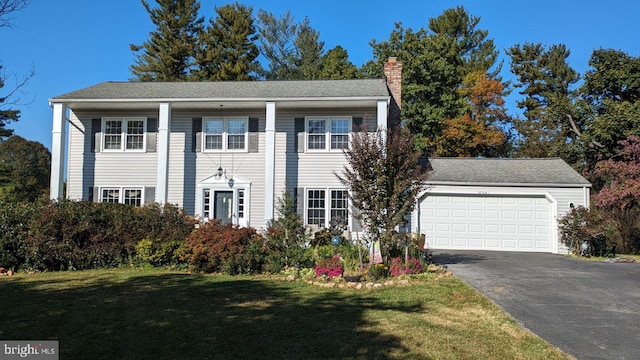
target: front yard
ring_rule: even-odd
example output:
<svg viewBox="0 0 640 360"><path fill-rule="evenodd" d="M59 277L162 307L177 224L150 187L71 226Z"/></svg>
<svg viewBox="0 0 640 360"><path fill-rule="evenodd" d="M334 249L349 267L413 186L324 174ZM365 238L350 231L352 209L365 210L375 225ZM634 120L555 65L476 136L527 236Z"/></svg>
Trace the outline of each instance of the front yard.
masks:
<svg viewBox="0 0 640 360"><path fill-rule="evenodd" d="M303 282L287 282L268 277L239 277L204 275L149 269L116 269L15 275L0 278L1 317L0 340L59 339L61 359L373 359L570 359L567 355L520 327L503 312L469 286L454 277L440 277L435 274L424 275L420 282L409 285L371 289L329 288L308 285Z"/></svg>

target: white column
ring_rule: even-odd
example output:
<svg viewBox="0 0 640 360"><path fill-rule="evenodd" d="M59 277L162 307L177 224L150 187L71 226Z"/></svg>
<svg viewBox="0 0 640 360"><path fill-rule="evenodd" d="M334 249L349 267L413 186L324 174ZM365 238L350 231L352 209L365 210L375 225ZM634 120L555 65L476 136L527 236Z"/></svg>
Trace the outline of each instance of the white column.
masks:
<svg viewBox="0 0 640 360"><path fill-rule="evenodd" d="M264 214L265 220L265 224L274 218L275 167L275 132L276 110L276 102L266 102L266 118L265 133L266 137L265 164L265 210Z"/></svg>
<svg viewBox="0 0 640 360"><path fill-rule="evenodd" d="M377 129L380 133L383 138L386 142L386 137L388 117L388 109L389 101L385 100L377 101Z"/></svg>
<svg viewBox="0 0 640 360"><path fill-rule="evenodd" d="M53 108L52 148L51 168L50 189L50 200L58 200L63 198L64 184L64 173L66 145L66 105L63 103L54 103Z"/></svg>
<svg viewBox="0 0 640 360"><path fill-rule="evenodd" d="M171 103L159 103L159 110L158 133L158 145L157 152L158 156L157 167L157 182L155 196L155 201L160 204L167 203L168 183L169 157L169 151L171 115Z"/></svg>

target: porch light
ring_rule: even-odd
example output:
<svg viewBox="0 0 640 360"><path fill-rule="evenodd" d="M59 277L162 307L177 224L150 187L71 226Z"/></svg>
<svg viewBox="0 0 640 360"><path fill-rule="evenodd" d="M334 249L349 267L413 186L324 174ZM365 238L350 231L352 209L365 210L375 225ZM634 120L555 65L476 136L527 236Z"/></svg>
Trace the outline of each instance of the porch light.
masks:
<svg viewBox="0 0 640 360"><path fill-rule="evenodd" d="M223 170L221 166L217 169L216 177L218 178L218 179L222 177L223 175Z"/></svg>

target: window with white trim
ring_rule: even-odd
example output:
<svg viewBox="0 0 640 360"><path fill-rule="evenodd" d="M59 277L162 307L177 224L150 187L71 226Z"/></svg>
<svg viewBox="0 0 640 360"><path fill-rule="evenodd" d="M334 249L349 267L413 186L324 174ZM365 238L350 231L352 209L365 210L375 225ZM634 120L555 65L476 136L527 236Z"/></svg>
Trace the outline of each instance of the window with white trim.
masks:
<svg viewBox="0 0 640 360"><path fill-rule="evenodd" d="M145 151L145 131L147 118L142 117L120 118L111 117L103 118L104 138L103 147L104 151Z"/></svg>
<svg viewBox="0 0 640 360"><path fill-rule="evenodd" d="M247 151L248 123L248 118L239 117L241 118L203 118L204 151Z"/></svg>
<svg viewBox="0 0 640 360"><path fill-rule="evenodd" d="M306 123L307 149L311 151L320 150L340 150L348 148L352 123L352 117L331 117L321 118L312 117L307 119Z"/></svg>
<svg viewBox="0 0 640 360"><path fill-rule="evenodd" d="M122 203L123 204L130 205L138 207L142 206L142 200L143 190L142 188L128 187L105 187L100 189L100 202Z"/></svg>
<svg viewBox="0 0 640 360"><path fill-rule="evenodd" d="M307 189L306 225L315 225L321 228L330 227L333 223L341 222L344 226L348 225L348 191L341 189Z"/></svg>

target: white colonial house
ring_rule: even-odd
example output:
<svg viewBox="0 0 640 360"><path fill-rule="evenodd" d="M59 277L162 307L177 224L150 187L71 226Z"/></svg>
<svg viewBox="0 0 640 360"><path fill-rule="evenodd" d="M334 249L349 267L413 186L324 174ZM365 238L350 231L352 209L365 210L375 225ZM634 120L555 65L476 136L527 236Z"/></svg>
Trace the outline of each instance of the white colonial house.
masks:
<svg viewBox="0 0 640 360"><path fill-rule="evenodd" d="M348 191L335 176L347 164L342 150L348 146L352 132L357 129L384 130L400 120L401 88L401 64L391 57L385 65L385 79L353 80L220 82L106 82L51 98L53 121L51 199L62 199L66 174L66 198L103 202L116 202L139 206L150 203L172 203L184 208L187 213L205 219L219 219L223 222L263 229L276 215L278 198L288 189L296 198L298 211L308 227L328 227L332 218L345 218L350 232L362 231L349 208ZM533 160L529 163L512 160L459 160L432 159L434 173L431 183L411 217L410 230L426 235L427 245L434 248L455 248L558 252L562 250L557 234L557 219L569 209L569 204L588 206L588 182L559 160ZM545 180L532 177L536 172L526 170L534 163L544 168ZM485 179L478 175L487 171L495 177ZM553 178L560 168L566 176ZM501 176L505 172L512 175L521 172L521 177Z"/></svg>

